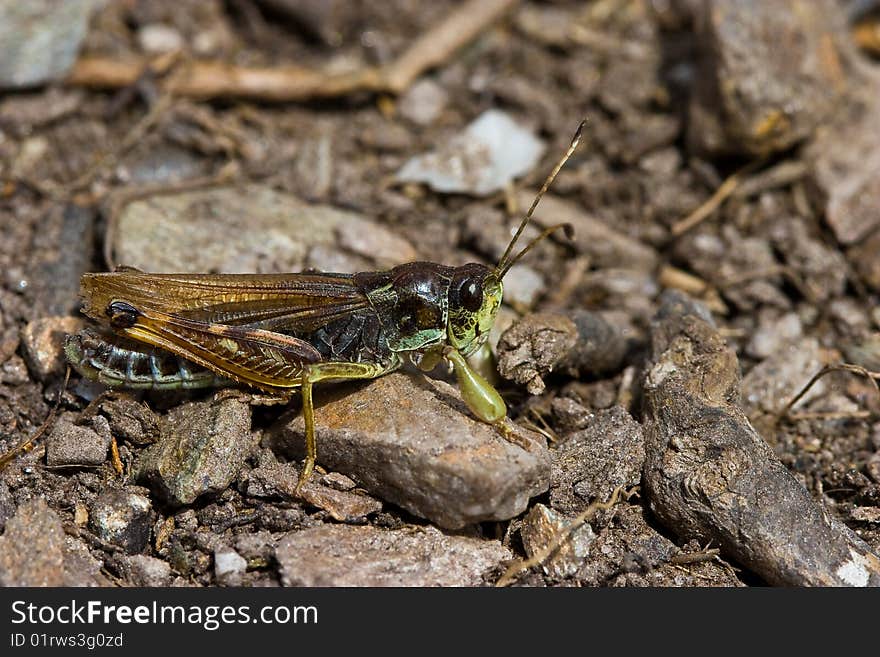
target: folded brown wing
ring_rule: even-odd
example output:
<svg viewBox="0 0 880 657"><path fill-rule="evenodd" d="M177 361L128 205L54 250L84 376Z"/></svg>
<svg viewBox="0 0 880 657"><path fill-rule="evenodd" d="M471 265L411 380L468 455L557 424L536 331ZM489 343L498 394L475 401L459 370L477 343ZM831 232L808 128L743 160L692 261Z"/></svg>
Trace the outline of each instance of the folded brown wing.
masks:
<svg viewBox="0 0 880 657"><path fill-rule="evenodd" d="M353 283L351 274L153 274L129 270L109 273L85 274L81 280L81 294L84 300L84 313L97 320L104 321L108 307L112 301L126 301L138 309L151 310L185 319L208 324L219 324L275 331L310 332L353 311L370 305L368 299Z"/></svg>

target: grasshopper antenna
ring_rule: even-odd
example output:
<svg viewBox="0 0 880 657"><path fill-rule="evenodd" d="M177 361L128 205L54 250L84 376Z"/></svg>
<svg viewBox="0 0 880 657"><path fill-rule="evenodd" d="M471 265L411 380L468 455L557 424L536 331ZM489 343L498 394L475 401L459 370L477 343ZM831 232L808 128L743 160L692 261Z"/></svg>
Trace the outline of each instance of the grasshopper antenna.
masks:
<svg viewBox="0 0 880 657"><path fill-rule="evenodd" d="M578 147L586 121L584 118L578 127L567 150L546 179L500 260L495 270L497 276L499 280L503 278L507 271L539 242L553 232L560 228L564 228L567 236L570 240L573 235L573 230L570 224L559 224L546 229L515 256L511 257L511 253L515 244L530 221L534 212L540 201L551 185L558 173Z"/></svg>
<svg viewBox="0 0 880 657"><path fill-rule="evenodd" d="M71 369L69 365L66 370L64 381L58 393L55 403L49 413L45 420L35 432L31 436L26 438L16 446L0 456L0 471L4 468L12 461L20 455L32 450L37 440L48 431L54 422L70 377Z"/></svg>

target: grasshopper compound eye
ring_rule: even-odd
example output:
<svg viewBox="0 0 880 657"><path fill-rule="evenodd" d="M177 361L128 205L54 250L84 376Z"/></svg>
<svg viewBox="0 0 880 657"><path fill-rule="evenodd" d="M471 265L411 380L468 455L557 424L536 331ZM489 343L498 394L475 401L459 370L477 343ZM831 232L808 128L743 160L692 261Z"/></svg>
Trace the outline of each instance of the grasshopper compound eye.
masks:
<svg viewBox="0 0 880 657"><path fill-rule="evenodd" d="M482 306L483 300L483 285L481 279L474 277L462 278L451 290L451 294L450 303L455 307L461 307L468 311L473 312L479 311Z"/></svg>

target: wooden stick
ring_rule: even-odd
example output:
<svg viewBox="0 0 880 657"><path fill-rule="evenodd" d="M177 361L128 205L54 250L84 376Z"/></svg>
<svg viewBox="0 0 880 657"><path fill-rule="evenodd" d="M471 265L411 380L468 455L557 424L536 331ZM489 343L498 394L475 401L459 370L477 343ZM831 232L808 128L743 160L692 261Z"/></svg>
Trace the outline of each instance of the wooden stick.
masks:
<svg viewBox="0 0 880 657"><path fill-rule="evenodd" d="M482 33L517 4L519 0L468 0L419 37L394 61L384 67L366 67L349 73L333 74L294 66L272 67L247 67L212 61L179 61L165 79L164 90L173 95L200 99L221 98L239 98L276 102L339 97L358 92L373 92L402 93L425 71L446 61L457 51ZM135 83L152 63L141 59L122 61L110 57L92 56L78 59L66 81L68 85L95 88L122 88Z"/></svg>

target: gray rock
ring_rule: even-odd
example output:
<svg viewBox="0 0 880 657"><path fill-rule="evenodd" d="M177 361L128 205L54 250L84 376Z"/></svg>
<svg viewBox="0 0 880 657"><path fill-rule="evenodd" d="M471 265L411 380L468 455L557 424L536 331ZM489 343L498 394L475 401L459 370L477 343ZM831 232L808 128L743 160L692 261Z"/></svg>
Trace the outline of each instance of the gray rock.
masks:
<svg viewBox="0 0 880 657"><path fill-rule="evenodd" d="M544 151L545 145L531 132L521 127L506 114L498 110L488 110L470 124L463 132L449 139L435 151L411 159L396 173L396 179L401 182L423 182L436 191L446 193L465 193L477 196L485 196L502 189L513 180L529 171L536 165Z"/></svg>
<svg viewBox="0 0 880 657"><path fill-rule="evenodd" d="M578 514L590 503L598 499L603 501L609 498L613 490L619 486L629 487L639 484L645 456L642 426L637 422L621 407L614 407L595 414L586 428L567 436L551 451L552 461L550 499L553 508L567 514Z"/></svg>
<svg viewBox="0 0 880 657"><path fill-rule="evenodd" d="M428 78L422 78L409 87L399 99L397 106L402 117L420 126L426 126L432 124L442 113L449 101L449 94L440 84Z"/></svg>
<svg viewBox="0 0 880 657"><path fill-rule="evenodd" d="M19 88L41 84L62 78L73 65L82 41L86 35L90 13L95 4L94 0L67 0L60 2L53 0L34 0L26 2L7 2L0 4L0 88Z"/></svg>
<svg viewBox="0 0 880 657"><path fill-rule="evenodd" d="M54 205L40 221L40 230L36 232L30 247L30 256L27 267L28 275L25 296L32 306L31 317L60 316L74 313L78 306L79 283L81 275L92 268L95 240L94 226L95 214L94 210L70 203L66 205Z"/></svg>
<svg viewBox="0 0 880 657"><path fill-rule="evenodd" d="M498 371L503 377L525 386L530 394L537 395L544 391L545 385L542 377L552 372L574 347L577 341L577 327L571 319L561 314L545 313L527 315L515 323L502 335L498 345Z"/></svg>
<svg viewBox="0 0 880 657"><path fill-rule="evenodd" d="M816 138L806 151L806 156L811 165L809 181L810 187L824 211L825 220L841 243L858 247L859 243L880 227L880 100L880 85L875 81L865 81L859 97L848 104L835 119L818 132Z"/></svg>
<svg viewBox="0 0 880 657"><path fill-rule="evenodd" d="M137 445L152 444L158 440L160 431L158 417L143 403L127 397L121 397L116 399L107 399L100 404L101 412L108 418L110 431L119 440L125 440Z"/></svg>
<svg viewBox="0 0 880 657"><path fill-rule="evenodd" d="M89 511L89 528L101 539L120 547L129 554L141 553L148 545L153 517L152 507L149 499L132 491L122 490L110 490L100 494L92 504Z"/></svg>
<svg viewBox="0 0 880 657"><path fill-rule="evenodd" d="M692 97L688 138L692 147L704 152L758 155L787 148L811 135L814 129L833 112L845 90L844 63L847 37L844 14L833 0L780 0L770 3L759 0L710 0L702 4L696 23L701 54Z"/></svg>
<svg viewBox="0 0 880 657"><path fill-rule="evenodd" d="M184 404L171 410L164 419L159 442L142 452L136 460L133 474L136 481L144 483L170 503L176 505L190 504L203 495L215 494L224 490L236 479L252 449L256 446L257 438L250 432L251 414L249 405L242 399L228 397L224 399Z"/></svg>
<svg viewBox="0 0 880 657"><path fill-rule="evenodd" d="M504 439L495 428L472 418L454 386L417 375L393 373L366 384L347 384L319 387L316 394L316 420L319 463L356 479L368 492L449 529L481 521L509 519L525 510L529 498L548 489L550 455L535 435L513 426L517 438L530 444L530 452ZM300 457L303 453L303 422L300 416L280 422L268 434L275 446Z"/></svg>
<svg viewBox="0 0 880 657"><path fill-rule="evenodd" d="M218 584L228 586L239 586L247 568L247 561L240 555L236 551L229 548L219 548L214 551L214 573Z"/></svg>
<svg viewBox="0 0 880 657"><path fill-rule="evenodd" d="M742 379L742 390L745 406L750 413L761 412L773 414L781 410L806 384L823 366L819 343L815 338L804 338L788 342L775 353L751 369ZM824 382L820 379L797 405L802 404L821 395L825 390Z"/></svg>
<svg viewBox="0 0 880 657"><path fill-rule="evenodd" d="M167 586L171 579L171 567L169 563L158 558L140 554L126 555L123 561L123 573L134 586L151 587Z"/></svg>
<svg viewBox="0 0 880 657"><path fill-rule="evenodd" d="M106 419L97 415L93 420L93 427L79 426L65 419L59 420L52 429L47 440L46 453L46 464L51 467L76 466L98 466L105 462L112 437Z"/></svg>
<svg viewBox="0 0 880 657"><path fill-rule="evenodd" d="M589 554L590 545L595 539L595 535L589 523L584 523L572 531L566 531L571 520L542 504L536 504L524 518L520 532L526 554L530 558L544 550L556 541L563 532L567 532L565 540L540 564L545 574L555 579L561 579L571 576L577 571Z"/></svg>
<svg viewBox="0 0 880 657"><path fill-rule="evenodd" d="M449 536L432 527L384 530L369 526L345 526L325 525L316 528L292 532L280 541L275 552L282 583L287 586L475 586L483 584L487 573L513 554L499 542L460 536Z"/></svg>
<svg viewBox="0 0 880 657"><path fill-rule="evenodd" d="M347 240L343 248L368 259L380 268L413 260L416 253L412 246L392 231L357 214L328 206L308 204L293 196L259 185L248 186L202 190L172 195L161 195L129 203L121 213L114 243L114 255L116 262L150 271L249 273L299 271L306 267L310 249L321 247L336 247L340 238ZM247 217L247 230L242 230L242 217Z"/></svg>
<svg viewBox="0 0 880 657"><path fill-rule="evenodd" d="M876 257L880 249L880 231L877 231L855 245L847 253L847 257L862 280L875 291L880 291L880 258ZM880 318L880 311L875 307L876 317ZM874 322L880 327L880 319Z"/></svg>
<svg viewBox="0 0 880 657"><path fill-rule="evenodd" d="M20 506L13 517L7 521L4 534L0 538L0 586L21 586L44 587L106 585L107 581L99 573L100 564L90 557L84 545L72 538L66 537L60 517L41 499L35 499Z"/></svg>
<svg viewBox="0 0 880 657"><path fill-rule="evenodd" d="M65 336L76 332L83 328L85 323L81 318L66 316L54 316L34 320L30 322L21 330L21 344L25 360L32 375L38 380L44 382L53 377L62 375L66 368L66 361L63 356L63 345Z"/></svg>
<svg viewBox="0 0 880 657"><path fill-rule="evenodd" d="M738 359L713 326L693 314L678 315L668 311L652 325L653 364L644 378L646 460L643 475L645 496L659 521L681 537L716 542L722 550L772 584L794 586L880 586L880 558L854 531L832 518L780 461L751 424L740 406L740 377ZM792 360L798 357L798 351L780 355ZM790 377L781 369L775 374ZM766 385L778 386L772 378ZM812 350L804 344L801 351Z"/></svg>
<svg viewBox="0 0 880 657"><path fill-rule="evenodd" d="M261 457L259 466L249 473L246 491L248 495L260 497L280 497L284 499L293 499L300 498L310 504L327 512L333 519L343 522L355 522L381 510L383 504L373 497L332 488L317 482L315 477L306 484L298 495L296 491L301 469L292 463L278 463L270 452L264 452ZM340 477L349 479L343 475L335 473Z"/></svg>
<svg viewBox="0 0 880 657"><path fill-rule="evenodd" d="M759 312L758 321L758 326L755 330L746 348L746 353L753 358L762 359L769 357L778 352L787 343L801 337L803 332L802 323L797 313L791 312L780 315L772 309L763 309Z"/></svg>

